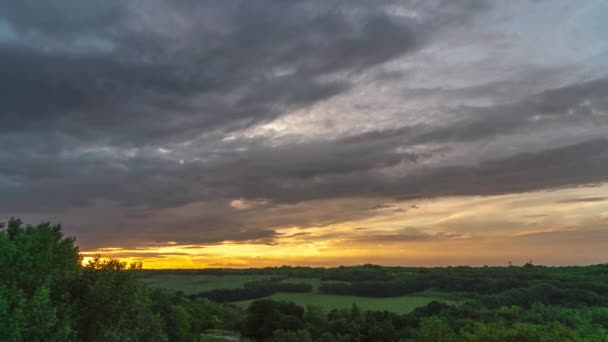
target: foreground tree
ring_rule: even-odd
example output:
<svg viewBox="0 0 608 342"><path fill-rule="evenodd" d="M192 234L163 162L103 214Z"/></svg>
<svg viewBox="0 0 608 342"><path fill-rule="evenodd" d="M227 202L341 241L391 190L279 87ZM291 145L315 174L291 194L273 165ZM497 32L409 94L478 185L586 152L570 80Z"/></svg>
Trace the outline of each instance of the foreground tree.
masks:
<svg viewBox="0 0 608 342"><path fill-rule="evenodd" d="M73 304L75 299L70 291L81 275L79 250L74 244L74 239L64 237L60 226L44 223L36 226L24 225L21 220L11 218L6 225L0 222L0 341L67 341L76 339L74 327L77 317Z"/></svg>
<svg viewBox="0 0 608 342"><path fill-rule="evenodd" d="M287 302L268 300L259 300L253 302L247 310L246 319L244 326L244 334L249 337L259 340L268 340L272 338L275 330L283 330L279 333L282 337L290 331L305 330L304 313L304 309L291 302Z"/></svg>
<svg viewBox="0 0 608 342"><path fill-rule="evenodd" d="M153 313L150 297L146 290L137 279L137 272L142 266L141 262L129 264L115 259L104 260L98 255L84 267L82 287L80 291L80 304L78 310L80 314L79 326L80 338L86 341L165 341L166 337L163 332L159 315Z"/></svg>
<svg viewBox="0 0 608 342"><path fill-rule="evenodd" d="M82 260L73 238L65 238L59 225L44 223L36 226L24 225L21 220L11 218L7 224L0 223L0 341L166 341L159 318L151 309L150 297L143 286L136 279L136 270L141 268L141 263L128 266L117 260L103 260L98 256L85 267L80 266Z"/></svg>

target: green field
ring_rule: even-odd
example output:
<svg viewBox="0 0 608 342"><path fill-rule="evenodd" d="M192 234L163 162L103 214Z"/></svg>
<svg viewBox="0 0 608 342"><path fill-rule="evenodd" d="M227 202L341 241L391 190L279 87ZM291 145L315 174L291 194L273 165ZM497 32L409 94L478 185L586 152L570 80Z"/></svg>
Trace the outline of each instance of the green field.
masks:
<svg viewBox="0 0 608 342"><path fill-rule="evenodd" d="M204 333L200 335L200 341L205 342L235 342L241 341L240 335L236 333L230 331L213 329L212 330L208 330L204 332Z"/></svg>
<svg viewBox="0 0 608 342"><path fill-rule="evenodd" d="M446 300L439 296L435 296L431 294L425 294L386 298L371 298L351 296L331 295L312 293L279 293L265 298L276 300L290 301L304 307L309 304L324 306L327 309L350 308L353 303L364 309L371 310L386 310L401 314L409 312L418 307L423 306L434 300L440 300L447 303L454 303L454 301ZM243 307L247 307L253 300L234 302Z"/></svg>
<svg viewBox="0 0 608 342"><path fill-rule="evenodd" d="M313 287L313 292L318 293L319 286L323 283L343 283L340 281L324 281L318 278L287 278L283 280L282 281L282 282L287 283L304 283L311 284Z"/></svg>
<svg viewBox="0 0 608 342"><path fill-rule="evenodd" d="M243 287L246 282L267 279L271 276L259 275L197 275L153 274L141 279L147 286L164 288L177 291L181 291L186 294L190 294L207 291L215 289L230 289Z"/></svg>
<svg viewBox="0 0 608 342"><path fill-rule="evenodd" d="M454 300L446 300L445 296L439 293L425 292L419 294L387 298L372 298L352 296L318 294L318 288L324 281L317 278L287 278L282 282L301 283L310 283L313 287L313 293L278 293L264 298L287 301L291 301L302 306L310 304L322 306L329 310L336 308L348 308L355 304L364 309L375 310L385 310L397 313L407 313L418 307L423 306L434 300L439 300L449 303L458 303ZM140 279L147 285L153 287L159 287L179 291L183 291L186 295L216 289L230 289L243 287L246 282L271 278L270 276L262 275L195 275L153 274ZM256 299L233 302L242 307L246 307Z"/></svg>

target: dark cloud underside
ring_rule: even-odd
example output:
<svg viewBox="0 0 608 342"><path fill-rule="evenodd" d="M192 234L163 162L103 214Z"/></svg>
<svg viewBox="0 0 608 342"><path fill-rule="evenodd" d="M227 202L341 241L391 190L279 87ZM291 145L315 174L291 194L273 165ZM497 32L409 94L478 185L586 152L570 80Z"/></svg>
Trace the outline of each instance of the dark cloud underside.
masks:
<svg viewBox="0 0 608 342"><path fill-rule="evenodd" d="M452 65L456 74L459 61L478 63L453 47L470 35L489 39L476 27L494 7L483 1L265 1L2 1L0 13L0 215L19 213L36 218L49 213L80 225L83 236L120 231L161 240L173 233L177 242L261 241L268 244L278 235L273 228L279 225L327 224L364 216L366 203L338 214L339 208L311 218L295 214L268 220L278 205L317 201L382 197L400 200L460 195L494 195L600 184L608 180L608 81L603 74L551 83L522 95L520 79L493 80L485 86L467 84L437 87L416 84L416 72L423 72L430 62L436 70ZM365 117L337 105L343 101L380 101ZM410 240L447 238L410 231L376 238ZM108 221L84 222L102 206L107 211ZM159 218L161 212L184 209L171 224ZM559 203L598 202L606 198L566 198ZM289 116L298 113L317 126L307 127ZM391 72L389 68L403 65L417 68ZM393 91L398 94L386 102L381 96ZM485 58L480 63L506 63ZM441 49L457 51L446 57ZM241 207L230 204L242 199ZM290 130L283 134L284 121ZM392 107L398 114L384 112Z"/></svg>

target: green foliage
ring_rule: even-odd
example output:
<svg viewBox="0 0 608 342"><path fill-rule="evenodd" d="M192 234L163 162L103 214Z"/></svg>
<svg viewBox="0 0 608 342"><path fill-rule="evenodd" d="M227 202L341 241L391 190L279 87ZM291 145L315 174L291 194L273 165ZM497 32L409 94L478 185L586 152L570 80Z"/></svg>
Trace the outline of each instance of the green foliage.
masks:
<svg viewBox="0 0 608 342"><path fill-rule="evenodd" d="M301 330L305 328L304 317L304 309L292 303L284 302L278 302L270 300L260 300L252 303L246 313L246 318L244 326L244 335L257 339L267 339L272 337L275 330L285 330L290 331Z"/></svg>
<svg viewBox="0 0 608 342"><path fill-rule="evenodd" d="M311 342L313 341L310 333L306 330L298 330L294 331L282 330L275 330L272 336L268 341L271 342Z"/></svg>
<svg viewBox="0 0 608 342"><path fill-rule="evenodd" d="M175 341L185 341L189 339L191 330L191 320L190 313L183 307L176 304L173 308L173 313L176 319L176 336Z"/></svg>
<svg viewBox="0 0 608 342"><path fill-rule="evenodd" d="M81 317L79 323L80 338L87 341L164 341L161 322L158 315L151 310L152 303L145 289L137 280L137 270L141 270L141 263L128 265L115 259L104 260L97 256L84 267L83 279L84 279L79 309Z"/></svg>
<svg viewBox="0 0 608 342"><path fill-rule="evenodd" d="M310 331L311 335L316 339L320 338L327 329L326 312L322 306L314 305L308 305L305 312L304 317L307 326L307 330Z"/></svg>
<svg viewBox="0 0 608 342"><path fill-rule="evenodd" d="M126 271L126 265L116 260L103 261L98 257L84 269L81 265L81 257L73 239L64 237L60 226L44 223L36 226L24 225L20 220L11 218L7 225L0 225L0 341L7 341L161 341L165 340L158 316L152 312L146 289L136 280L132 271ZM141 268L140 264L131 268Z"/></svg>
<svg viewBox="0 0 608 342"><path fill-rule="evenodd" d="M77 316L73 309L73 295L68 291L78 279L81 272L78 248L74 246L74 239L64 237L60 226L46 223L35 226L25 226L20 220L11 218L7 225L0 226L0 238L0 340L13 341L29 341L52 340L63 341L76 339L73 327Z"/></svg>
<svg viewBox="0 0 608 342"><path fill-rule="evenodd" d="M420 325L418 329L414 330L412 341L445 342L457 341L457 335L451 327L444 321L438 318L434 317L430 317L421 319Z"/></svg>
<svg viewBox="0 0 608 342"><path fill-rule="evenodd" d="M516 342L559 341L574 341L575 335L573 331L556 322L552 324L542 325L538 325L527 323L516 323L512 326L508 326L503 322L484 323L478 322L464 329L461 333L461 340L469 342Z"/></svg>

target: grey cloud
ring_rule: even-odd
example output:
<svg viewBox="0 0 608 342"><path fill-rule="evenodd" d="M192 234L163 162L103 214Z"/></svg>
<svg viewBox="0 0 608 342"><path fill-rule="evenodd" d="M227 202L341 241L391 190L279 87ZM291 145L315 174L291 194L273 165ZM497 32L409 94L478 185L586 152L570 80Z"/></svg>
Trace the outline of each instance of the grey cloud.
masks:
<svg viewBox="0 0 608 342"><path fill-rule="evenodd" d="M464 106L458 109L459 115L457 121L440 128L434 128L414 139L418 142L457 141L471 141L492 138L500 134L508 134L518 130L528 129L533 130L553 124L579 124L584 121L604 126L608 125L608 79L600 79L582 83L574 84L555 89L548 90L528 97L520 101L513 103L487 107L470 107ZM596 116L592 114L595 109L600 115Z"/></svg>
<svg viewBox="0 0 608 342"><path fill-rule="evenodd" d="M478 167L448 167L435 170L429 170L407 180L400 189L404 193L410 194L400 198L405 199L451 195L494 195L512 193L519 193L545 189L570 187L600 184L608 180L608 139L599 139L572 145L559 147L534 153L522 153L505 159L482 162Z"/></svg>
<svg viewBox="0 0 608 342"><path fill-rule="evenodd" d="M174 258L178 256L190 255L187 253L173 252L169 253L165 252L147 252L143 253L139 252L138 253L134 253L130 251L122 252L117 252L109 253L101 251L101 255L105 257L122 258L131 258L135 259L146 258Z"/></svg>
<svg viewBox="0 0 608 342"><path fill-rule="evenodd" d="M94 32L119 22L125 13L125 2L117 0L97 1L84 0L76 2L67 0L52 0L46 1L24 0L15 2L4 2L0 4L0 18L8 21L19 31L26 33L61 35L70 35Z"/></svg>
<svg viewBox="0 0 608 342"><path fill-rule="evenodd" d="M451 91L449 96L505 98L517 93L514 101L481 106L439 107L443 120L412 122L405 119L385 130L373 130L384 117L369 116L369 128L362 133L339 132L314 140L288 136L245 136L242 130L257 127L299 109L303 111L357 87L356 77L386 63L414 56L433 41L435 32L466 25L486 9L485 1L455 1L317 2L229 1L215 2L119 1L7 1L0 4L0 19L16 33L18 40L0 40L0 201L1 215L20 213L36 219L47 215L75 226L74 231L90 246L122 236L126 245L149 237L150 243L165 241L208 243L230 240L273 242L279 227L313 225L322 226L375 214L369 208L391 198L409 199L457 195L491 195L594 184L608 181L608 141L581 132L576 141L566 139L553 146L531 146L529 151L515 150L490 158L480 156L459 164L442 157L461 147L468 156L476 154L474 144L515 133L540 134L559 126L574 130L586 123L601 131L607 125L608 83L606 79L573 82L524 97L507 81ZM227 204L235 199L258 201L265 204L240 211ZM440 92L446 89L423 89L409 96ZM328 205L352 197L358 204ZM93 223L85 219L103 211ZM402 234L404 238L416 238L416 234ZM321 210L312 203L329 206Z"/></svg>
<svg viewBox="0 0 608 342"><path fill-rule="evenodd" d="M553 244L557 244L570 245L576 242L588 243L590 242L597 243L601 245L606 245L606 241L608 241L608 231L606 225L596 226L598 225L586 228L568 229L528 233L513 237L519 243L527 242L528 243L545 243L549 241Z"/></svg>
<svg viewBox="0 0 608 342"><path fill-rule="evenodd" d="M425 198L452 195L493 195L511 193L518 193L544 189L595 184L608 181L608 140L600 139L572 145L556 147L552 149L531 153L522 153L502 159L483 161L478 165L464 166L455 166L445 165L417 168L402 177L392 178L384 177L373 168L351 168L346 172L335 174L320 174L314 179L286 178L275 178L271 181L261 176L252 184L242 183L238 188L242 196L248 197L254 194L280 201L293 202L323 198L380 194L405 199ZM370 161L377 157L381 159L367 165L381 164L385 154L369 154ZM239 171L254 177L257 173L250 169ZM280 159L289 165L290 159L280 158L275 161L280 166ZM323 151L328 151L332 145L324 147ZM335 163L342 163L343 159L337 158ZM266 158L273 158L271 153ZM406 158L401 161L411 162Z"/></svg>
<svg viewBox="0 0 608 342"><path fill-rule="evenodd" d="M369 209L373 210L377 210L388 209L394 207L394 205L388 204L380 204L376 205Z"/></svg>
<svg viewBox="0 0 608 342"><path fill-rule="evenodd" d="M594 126L598 130L608 130L608 79L604 78L570 84L557 88L549 89L521 98L515 95L515 88L529 88L522 85L520 81L503 81L487 84L455 89L408 89L415 98L424 94L438 96L435 100L440 99L447 93L456 93L464 98L483 96L488 93L507 92L496 97L497 103L483 106L462 105L455 107L441 107L436 110L443 114L440 119L432 123L418 123L376 131L370 131L341 138L340 142L349 143L361 141L367 144L391 144L395 146L404 146L420 144L441 144L445 147L450 143L471 143L495 140L499 137L520 134L538 135L546 130L565 129L575 129L584 125ZM508 93L516 99L509 102L505 100L509 98ZM499 90L494 88L504 88Z"/></svg>
<svg viewBox="0 0 608 342"><path fill-rule="evenodd" d="M560 200L559 199L558 203L590 203L608 201L608 197L590 197L586 198L572 198Z"/></svg>
<svg viewBox="0 0 608 342"><path fill-rule="evenodd" d="M333 72L354 72L395 57L416 47L414 35L421 23L398 21L383 9L359 4L343 9L322 7L304 11L300 5L243 2L219 6L213 3L185 3L174 6L161 2L158 6L190 23L191 31L179 36L185 41L176 42L151 29L142 31L131 28L127 22L134 8L116 3L105 5L79 5L70 12L70 1L49 2L32 2L6 3L3 17L21 32L37 31L53 33L55 39L70 39L73 31L100 35L117 45L109 52L42 49L27 43L0 44L0 75L4 81L0 87L0 101L3 105L0 143L3 147L1 179L12 199L7 203L6 210L28 207L28 210L85 205L92 199L113 199L129 203L154 202L163 194L160 206L173 206L218 194L214 189L202 194L182 182L188 179L198 184L198 173L225 174L227 169L239 166L241 156L211 165L180 166L169 161L142 156L128 160L119 156L87 154L67 157L64 152L85 147L136 148L188 139L217 129L230 130L266 121L282 114L286 107L303 106L331 96L349 87L347 78L324 82L320 77ZM308 153L310 158L284 172L303 177L325 172L341 172L365 162L345 158L345 164L332 166L329 160L320 160L313 166L314 150L292 149L290 153ZM220 12L223 21L218 27L207 27L197 21L208 11ZM266 163L253 152L246 156L256 171L272 173L275 166ZM86 31L79 28L85 22L70 19L81 7L87 11L85 19L98 12L100 18L91 21ZM154 18L154 6L139 2L137 10ZM33 192L59 194L57 198L30 198ZM274 75L278 68L290 69L287 75ZM110 33L105 29L116 26ZM178 193L174 199L169 193Z"/></svg>
<svg viewBox="0 0 608 342"><path fill-rule="evenodd" d="M226 2L221 5L213 2L187 2L176 4L165 2L109 2L104 5L86 2L49 1L37 2L6 2L0 16L25 36L33 29L42 35L51 32L54 40L71 40L74 31L82 34L81 40L104 39L109 45L108 51L61 49L44 49L39 44L19 43L0 44L0 75L4 81L0 97L4 121L0 131L41 136L66 148L72 147L70 138L84 144L102 143L115 145L138 146L166 141L178 141L218 129L233 130L276 118L289 108L305 106L344 91L350 86L348 77L339 75L355 73L413 50L429 39L428 35L437 28L431 22L449 22L470 17L475 7L420 5L421 17L415 20L395 17L387 6L378 6L363 2L344 4L320 3L314 6L296 2ZM392 6L402 6L396 1Z"/></svg>
<svg viewBox="0 0 608 342"><path fill-rule="evenodd" d="M335 198L382 196L403 199L427 198L454 195L491 195L524 192L544 189L595 184L607 181L608 171L608 141L602 139L540 152L521 154L506 159L483 162L479 166L423 168L404 177L387 180L365 165L373 166L386 157L382 154L369 154L370 162L338 170L328 158L329 170L339 173L319 173L318 167L311 177L301 177L297 165L306 165L303 154L269 150L258 156L266 161L261 165L275 165L274 169L261 168L247 163L244 154L233 156L235 162L225 162L223 157L217 164L195 163L183 165L171 160L134 158L122 160L100 159L91 157L65 161L12 159L3 169L4 174L10 171L16 185L4 187L4 195L0 201L7 215L15 212L57 210L68 207L88 207L94 199L117 200L132 216L115 213L117 233L126 226L131 235L140 229L145 236L157 236L155 240L176 240L170 236L176 229L185 240L210 242L219 240L272 238L272 231L265 231L265 227L288 225L325 225L360 216L369 216L374 203L361 202L358 206L347 209L343 207L327 208L321 216L318 208L292 207L297 215L280 216L273 208L277 205ZM202 213L189 219L181 214L163 225L163 214L154 213L161 208L178 208L193 202L216 201L223 198L227 200L237 198L264 198L270 201L268 205L238 212L235 208L206 206L192 210ZM333 147L330 143L319 149L326 152ZM347 155L335 159L340 163ZM279 165L285 165L288 169L280 170ZM143 206L148 209L141 211L136 208ZM247 234L242 227L250 227ZM296 166L290 166L293 160Z"/></svg>
<svg viewBox="0 0 608 342"><path fill-rule="evenodd" d="M545 214L534 214L530 215L524 215L524 217L529 218L539 218L546 217L549 215Z"/></svg>
<svg viewBox="0 0 608 342"><path fill-rule="evenodd" d="M310 235L310 233L304 232L299 232L301 233L296 233L284 236L280 236L283 238L291 238L299 236L305 236Z"/></svg>
<svg viewBox="0 0 608 342"><path fill-rule="evenodd" d="M370 217L366 210L376 199L336 199L300 203L288 205L282 204L275 204L248 210L238 210L231 207L224 201L213 201L202 203L193 203L180 207L153 210L146 215L135 219L127 217L134 209L121 206L114 206L107 208L83 208L78 211L56 216L43 214L40 219L53 220L57 217L65 223L66 231L77 236L80 245L84 248L92 248L100 246L114 246L132 248L143 244L148 246L165 245L167 241L175 241L179 244L212 244L224 241L269 243L288 237L297 237L306 239L311 236L304 232L288 234L278 232L278 228L305 227L326 227L346 220ZM21 216L29 222L35 222L38 216L27 214ZM91 220L94 216L99 218Z"/></svg>
<svg viewBox="0 0 608 342"><path fill-rule="evenodd" d="M352 238L355 240L368 243L410 242L433 241L456 239L472 238L470 234L466 234L455 232L441 232L429 233L419 229L413 228L404 228L393 233L377 234L368 234Z"/></svg>

